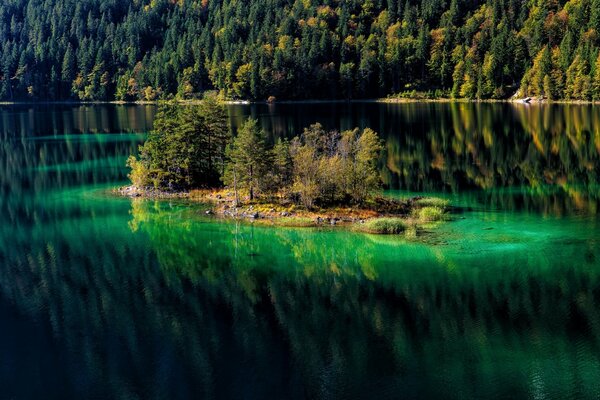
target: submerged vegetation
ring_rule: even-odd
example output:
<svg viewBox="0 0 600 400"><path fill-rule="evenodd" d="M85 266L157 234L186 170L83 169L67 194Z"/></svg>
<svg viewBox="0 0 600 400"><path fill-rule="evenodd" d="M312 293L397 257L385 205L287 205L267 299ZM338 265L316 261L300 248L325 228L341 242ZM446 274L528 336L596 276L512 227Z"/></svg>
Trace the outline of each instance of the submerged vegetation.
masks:
<svg viewBox="0 0 600 400"><path fill-rule="evenodd" d="M399 234L404 232L407 228L407 223L404 219L400 218L379 218L368 221L364 224L364 231L372 233L389 234Z"/></svg>
<svg viewBox="0 0 600 400"><path fill-rule="evenodd" d="M377 133L370 128L341 131L326 131L320 124L313 124L291 140L279 139L273 144L269 143L265 132L254 119L248 119L240 128L235 136L230 135L223 106L213 97L206 99L201 106L178 107L165 105L157 115L154 129L140 149L139 157L131 156L128 161L132 186L120 191L131 196L186 197L202 201L209 200L215 204L214 212L223 216L277 219L295 226L354 223L365 224L365 231L376 233L402 233L407 222L396 217L410 218L414 221L427 222L442 220L448 206L440 200L415 199L408 201L386 199L376 196L382 181L377 165L384 147ZM308 225L307 219L314 221Z"/></svg>
<svg viewBox="0 0 600 400"><path fill-rule="evenodd" d="M144 100L193 98L208 89L217 89L227 98L240 99L373 98L396 94L400 97L412 96L468 98L508 98L519 89L522 96L542 96L552 99L600 100L600 0L523 1L507 0L350 0L344 1L322 0L181 1L167 0L12 0L0 3L0 100Z"/></svg>

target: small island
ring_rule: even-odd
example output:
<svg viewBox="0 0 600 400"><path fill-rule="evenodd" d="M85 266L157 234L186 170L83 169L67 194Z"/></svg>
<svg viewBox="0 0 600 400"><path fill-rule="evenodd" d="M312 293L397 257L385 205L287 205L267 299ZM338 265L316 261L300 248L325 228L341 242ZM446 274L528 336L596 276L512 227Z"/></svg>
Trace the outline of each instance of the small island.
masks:
<svg viewBox="0 0 600 400"><path fill-rule="evenodd" d="M130 186L119 188L118 193L124 196L150 198L183 198L212 205L205 213L223 218L239 219L278 226L308 227L313 226L344 226L367 233L417 235L421 228L448 219L448 202L441 199L419 197L401 200L382 196L378 162L384 147L377 133L370 128L339 131L327 131L318 123L305 128L302 134L290 140L282 138L268 142L266 134L255 119L248 119L233 137L231 133L225 108L215 97L210 96L197 106L162 105L156 117L154 129L140 149L138 157L132 156L128 159Z"/></svg>

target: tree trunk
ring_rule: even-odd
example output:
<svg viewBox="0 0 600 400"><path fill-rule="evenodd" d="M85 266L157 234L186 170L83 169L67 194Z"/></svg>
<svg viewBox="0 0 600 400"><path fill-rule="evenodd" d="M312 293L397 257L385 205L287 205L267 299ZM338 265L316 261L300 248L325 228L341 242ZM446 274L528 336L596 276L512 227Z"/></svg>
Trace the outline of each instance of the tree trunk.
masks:
<svg viewBox="0 0 600 400"><path fill-rule="evenodd" d="M235 168L233 173L234 175L234 207L237 208L239 204L239 199L237 185L237 174L235 170Z"/></svg>
<svg viewBox="0 0 600 400"><path fill-rule="evenodd" d="M250 201L254 200L253 182L253 165L250 165L250 189L249 187L250 193Z"/></svg>

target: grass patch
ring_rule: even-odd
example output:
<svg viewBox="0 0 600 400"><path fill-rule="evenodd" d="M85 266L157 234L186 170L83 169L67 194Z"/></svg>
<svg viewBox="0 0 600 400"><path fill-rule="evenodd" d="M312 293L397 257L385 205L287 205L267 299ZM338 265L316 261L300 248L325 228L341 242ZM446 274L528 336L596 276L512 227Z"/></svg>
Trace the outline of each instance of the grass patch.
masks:
<svg viewBox="0 0 600 400"><path fill-rule="evenodd" d="M424 222L434 222L447 220L448 216L444 208L435 206L428 206L420 209L416 211L419 221Z"/></svg>
<svg viewBox="0 0 600 400"><path fill-rule="evenodd" d="M430 197L425 197L427 198L422 198L415 201L415 205L418 207L435 207L443 209L447 208L449 205L449 200L444 199L440 198Z"/></svg>
<svg viewBox="0 0 600 400"><path fill-rule="evenodd" d="M287 227L312 227L316 225L314 219L307 217L292 216L288 217L280 217L273 220L273 224L278 226Z"/></svg>
<svg viewBox="0 0 600 400"><path fill-rule="evenodd" d="M417 225L413 224L409 225L411 226L408 226L405 232L405 237L408 239L416 239L418 235L418 229Z"/></svg>
<svg viewBox="0 0 600 400"><path fill-rule="evenodd" d="M404 233L407 228L407 224L404 219L400 218L386 217L388 218L380 218L372 219L367 221L363 224L359 226L360 230L370 233L383 234L397 234Z"/></svg>

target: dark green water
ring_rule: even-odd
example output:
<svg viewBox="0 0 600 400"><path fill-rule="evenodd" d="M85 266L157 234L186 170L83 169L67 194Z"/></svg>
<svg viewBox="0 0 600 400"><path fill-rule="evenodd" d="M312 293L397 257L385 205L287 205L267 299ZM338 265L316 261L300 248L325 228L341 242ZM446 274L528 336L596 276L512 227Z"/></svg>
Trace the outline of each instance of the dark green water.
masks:
<svg viewBox="0 0 600 400"><path fill-rule="evenodd" d="M125 182L124 163L153 124L154 107L21 107L0 109L0 399L48 399L323 398L570 399L600 398L600 109L584 106L543 106L415 104L401 105L298 104L270 106L231 106L233 125L252 114L275 136L296 134L302 127L318 120L328 128L373 127L386 138L386 154L380 163L390 196L432 193L450 198L457 208L452 222L416 241L335 230L263 228L205 219L201 209L181 202L155 202L109 197L104 191Z"/></svg>

